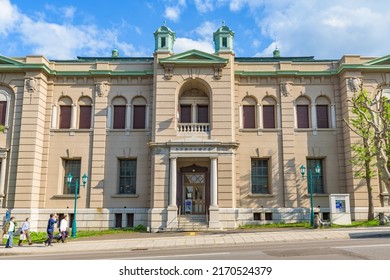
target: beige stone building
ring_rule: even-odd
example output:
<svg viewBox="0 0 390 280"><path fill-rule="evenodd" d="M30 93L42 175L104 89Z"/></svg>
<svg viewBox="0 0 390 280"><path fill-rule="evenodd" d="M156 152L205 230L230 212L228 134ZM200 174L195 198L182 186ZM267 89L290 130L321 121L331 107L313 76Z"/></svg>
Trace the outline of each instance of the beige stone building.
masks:
<svg viewBox="0 0 390 280"><path fill-rule="evenodd" d="M370 93L390 83L390 56L378 58L349 55L333 60L318 60L313 57L282 57L277 49L272 57L236 57L233 49L234 33L225 25L214 33L215 53L211 54L195 50L173 55L175 33L163 25L155 32L155 51L153 57L120 57L116 49L110 57L80 57L76 60L48 60L42 56L29 56L21 58L0 57L0 117L4 130L0 135L0 215L8 208L19 221L31 216L32 230L44 230L50 213L69 214L72 225L75 194L77 186L77 225L79 229L90 229L144 225L152 231L192 228L231 229L243 224L304 221L310 219L310 198L307 179L302 177L300 168L303 164L309 171L318 165L322 172L312 180L314 204L325 220L329 217L329 194L349 194L352 219L365 219L367 214L367 192L363 181L353 178L350 145L357 140L341 120L352 116L346 104L361 81ZM374 183L375 212L389 211L388 195L376 179ZM84 173L88 178L84 188L81 180ZM68 183L68 173L73 179Z"/></svg>

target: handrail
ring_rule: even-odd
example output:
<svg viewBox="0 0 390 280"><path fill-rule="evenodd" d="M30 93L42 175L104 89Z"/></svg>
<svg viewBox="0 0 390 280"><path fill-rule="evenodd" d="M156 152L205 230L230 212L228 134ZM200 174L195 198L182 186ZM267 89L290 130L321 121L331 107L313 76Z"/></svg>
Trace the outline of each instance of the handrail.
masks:
<svg viewBox="0 0 390 280"><path fill-rule="evenodd" d="M206 133L210 132L210 124L208 123L179 123L178 126L178 132L206 132Z"/></svg>

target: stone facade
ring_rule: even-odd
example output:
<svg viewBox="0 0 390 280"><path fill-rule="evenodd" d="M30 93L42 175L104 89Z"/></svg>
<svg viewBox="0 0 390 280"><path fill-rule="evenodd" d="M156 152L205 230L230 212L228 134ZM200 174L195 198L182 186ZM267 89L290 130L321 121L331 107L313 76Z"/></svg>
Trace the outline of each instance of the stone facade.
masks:
<svg viewBox="0 0 390 280"><path fill-rule="evenodd" d="M88 177L85 188L78 182L77 217L78 229L96 229L145 225L152 231L179 229L182 216L200 215L209 229L229 229L252 223L289 222L308 220L311 214L307 180L302 178L300 167L310 161L321 163L321 190L314 191L314 204L324 216L329 212L329 194L350 193L352 219L365 219L367 212L367 193L363 180L354 179L350 145L358 140L341 121L352 117L346 101L354 94L354 86L362 82L369 93L390 82L390 57L375 58L356 56L345 56L337 60L317 60L312 57L282 57L279 52L273 57L236 57L233 49L234 33L224 25L213 34L217 53L210 54L195 50L179 54L171 53L176 34L164 25L154 33L156 41L154 57L136 58L119 57L117 52L111 57L80 57L76 60L63 61L49 60L39 55L16 58L0 57L0 99L2 103L4 131L0 135L0 215L8 208L19 222L30 216L33 230L43 230L50 213L67 214L73 219L75 183L67 184L67 171L77 180L85 173ZM375 178L374 188L375 212L389 211L388 195ZM307 114L307 127L301 127L302 112ZM262 170L260 175L253 170Z"/></svg>

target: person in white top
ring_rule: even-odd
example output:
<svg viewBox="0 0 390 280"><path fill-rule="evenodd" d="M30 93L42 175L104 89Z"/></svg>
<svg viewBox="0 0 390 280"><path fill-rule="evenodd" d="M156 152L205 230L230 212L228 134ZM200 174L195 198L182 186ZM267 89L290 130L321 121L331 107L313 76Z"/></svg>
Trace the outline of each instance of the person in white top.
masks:
<svg viewBox="0 0 390 280"><path fill-rule="evenodd" d="M15 231L15 224L14 222L15 218L13 217L11 217L9 222L6 223L5 227L4 232L8 234L8 237L5 248L13 248L13 238Z"/></svg>
<svg viewBox="0 0 390 280"><path fill-rule="evenodd" d="M68 228L68 224L67 217L66 213L63 217L63 218L60 222L60 227L61 239L62 243L64 243L66 238L68 234L67 230Z"/></svg>
<svg viewBox="0 0 390 280"><path fill-rule="evenodd" d="M23 222L21 229L21 233L22 235L23 233L28 241L29 245L33 245L32 244L29 232L30 228L30 218L26 218L25 222ZM23 239L20 239L18 245L18 246L22 246Z"/></svg>

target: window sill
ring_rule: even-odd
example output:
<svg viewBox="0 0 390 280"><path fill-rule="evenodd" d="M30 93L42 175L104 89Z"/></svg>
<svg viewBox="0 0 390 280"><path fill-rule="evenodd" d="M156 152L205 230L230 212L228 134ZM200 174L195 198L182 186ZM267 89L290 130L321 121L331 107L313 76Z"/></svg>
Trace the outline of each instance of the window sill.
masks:
<svg viewBox="0 0 390 280"><path fill-rule="evenodd" d="M278 132L282 129L274 128L240 128L239 131L242 132Z"/></svg>
<svg viewBox="0 0 390 280"><path fill-rule="evenodd" d="M71 135L75 135L77 133L89 133L93 131L93 129L91 128L89 129L50 129L50 132L55 133L69 133Z"/></svg>
<svg viewBox="0 0 390 280"><path fill-rule="evenodd" d="M272 198L276 196L273 194L256 194L250 193L249 192L248 197L255 198Z"/></svg>
<svg viewBox="0 0 390 280"><path fill-rule="evenodd" d="M60 195L55 195L51 198L56 199L74 199L75 197L75 195L73 194L64 194ZM77 195L77 198L80 198L80 195Z"/></svg>
<svg viewBox="0 0 390 280"><path fill-rule="evenodd" d="M330 194L322 193L313 193L313 197L328 197L329 195ZM310 197L310 195L311 194L307 193L306 192L305 197Z"/></svg>
<svg viewBox="0 0 390 280"><path fill-rule="evenodd" d="M137 198L140 196L137 194L118 194L114 195L111 195L111 198Z"/></svg>

